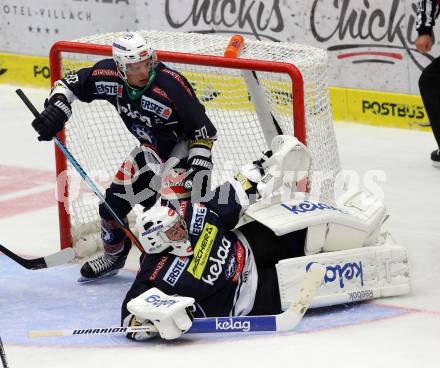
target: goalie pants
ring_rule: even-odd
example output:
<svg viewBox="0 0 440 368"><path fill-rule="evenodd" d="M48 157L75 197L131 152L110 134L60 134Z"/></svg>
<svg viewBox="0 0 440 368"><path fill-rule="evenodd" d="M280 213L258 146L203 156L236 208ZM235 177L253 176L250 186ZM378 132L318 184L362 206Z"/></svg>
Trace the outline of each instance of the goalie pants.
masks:
<svg viewBox="0 0 440 368"><path fill-rule="evenodd" d="M304 245L307 229L298 231L281 236L276 236L272 230L255 221L238 228L247 240L252 250L257 267L258 277L258 282L254 305L249 315L265 315L281 313L281 304L279 291L277 274L275 266L280 260L302 256L304 256Z"/></svg>
<svg viewBox="0 0 440 368"><path fill-rule="evenodd" d="M424 69L419 80L419 87L422 99L431 124L432 130L435 138L440 149L440 57L436 59Z"/></svg>

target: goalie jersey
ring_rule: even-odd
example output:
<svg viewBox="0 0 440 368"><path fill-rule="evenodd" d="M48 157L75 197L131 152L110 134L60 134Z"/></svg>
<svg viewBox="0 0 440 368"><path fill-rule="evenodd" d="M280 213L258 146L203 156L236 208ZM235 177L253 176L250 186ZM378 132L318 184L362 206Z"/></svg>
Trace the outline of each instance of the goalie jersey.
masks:
<svg viewBox="0 0 440 368"><path fill-rule="evenodd" d="M213 198L205 203L196 203L192 204L190 200L181 201L179 212L185 221L194 255L187 257L179 257L168 253L148 254L141 261L141 266L134 283L128 293L122 307L122 322L129 313L125 306L129 301L152 287L156 287L167 294L193 297L196 301L197 311L193 314L197 317L212 316L245 315L252 310L257 284L256 266L249 246L239 233L230 230L237 224L244 207L236 199L236 190L227 182L217 189ZM229 193L226 200L224 193Z"/></svg>
<svg viewBox="0 0 440 368"><path fill-rule="evenodd" d="M153 69L148 85L143 89L136 90L128 88L118 74L116 64L112 59L105 59L97 63L92 67L80 69L77 73L69 75L55 83L52 94L63 93L71 103L76 99L88 103L97 100L106 100L115 107L129 131L138 139L140 143L151 147L158 153L162 160L166 161L177 142L182 139L202 141L206 139L211 140L216 138L216 129L206 114L204 106L200 103L190 83L179 73L160 63ZM97 129L106 129L105 124Z"/></svg>

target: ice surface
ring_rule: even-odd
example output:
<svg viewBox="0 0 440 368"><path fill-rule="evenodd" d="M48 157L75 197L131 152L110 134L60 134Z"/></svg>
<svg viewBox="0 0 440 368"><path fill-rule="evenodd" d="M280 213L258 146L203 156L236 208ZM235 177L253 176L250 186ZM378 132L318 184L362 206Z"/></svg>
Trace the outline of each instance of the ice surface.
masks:
<svg viewBox="0 0 440 368"><path fill-rule="evenodd" d="M410 295L345 307L336 307L308 313L296 332L247 336L188 336L176 342L152 341L146 344L132 343L120 337L67 337L30 341L25 336L28 329L101 327L118 323L120 303L134 276L136 265L136 254L131 255L128 269L112 280L95 284L80 285L76 283L79 265L69 265L48 270L30 271L21 268L4 256L0 256L0 332L11 367L106 367L160 366L175 367L235 367L239 366L260 367L322 367L438 367L440 359L440 289L438 285L440 276L440 170L431 166L429 155L436 145L430 133L372 127L338 122L336 130L343 167L354 183L358 179L383 194L391 215L387 226L397 241L408 248L411 266L413 290ZM58 250L58 220L52 181L54 164L53 144L38 142L31 126L32 115L14 93L16 87L0 85L0 243L23 255L42 256ZM47 91L35 89L25 89L32 101L41 109Z"/></svg>

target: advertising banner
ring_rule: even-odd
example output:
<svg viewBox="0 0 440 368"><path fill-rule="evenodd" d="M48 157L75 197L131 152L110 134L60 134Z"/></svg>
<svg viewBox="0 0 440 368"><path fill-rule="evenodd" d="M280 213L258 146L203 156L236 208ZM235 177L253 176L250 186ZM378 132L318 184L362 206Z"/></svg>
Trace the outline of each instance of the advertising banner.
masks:
<svg viewBox="0 0 440 368"><path fill-rule="evenodd" d="M0 52L18 54L46 56L53 42L60 39L69 40L96 33L142 29L150 29L169 31L234 34L239 33L246 37L283 42L295 42L320 47L328 51L330 86L408 94L418 94L418 79L423 68L440 53L440 48L437 41L431 54L424 55L415 50L416 30L416 0L212 0L38 0L0 0L1 31Z"/></svg>
<svg viewBox="0 0 440 368"><path fill-rule="evenodd" d="M0 52L32 55L47 56L51 46L56 40L69 40L92 34L105 32L131 30L135 24L135 12L134 1L128 0L40 0L36 1L28 0L0 0L1 31L2 35L0 39Z"/></svg>
<svg viewBox="0 0 440 368"><path fill-rule="evenodd" d="M163 0L161 10L156 2L145 3L145 9L140 8L139 12L149 13L155 8L155 15L147 24L140 20L140 26L156 29L166 29L184 31L238 33L263 40L283 41L303 43L326 49L329 53L330 83L335 86L417 94L418 90L417 82L421 71L440 51L438 45L434 46L432 55L423 55L414 48L417 35L415 28L416 14L416 0L273 0L268 1L248 0Z"/></svg>

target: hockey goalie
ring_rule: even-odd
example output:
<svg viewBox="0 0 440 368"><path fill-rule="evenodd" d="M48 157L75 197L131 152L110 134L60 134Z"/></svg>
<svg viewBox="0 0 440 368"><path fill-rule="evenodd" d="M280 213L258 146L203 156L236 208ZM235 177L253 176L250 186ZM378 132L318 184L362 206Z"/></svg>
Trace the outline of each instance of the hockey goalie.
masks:
<svg viewBox="0 0 440 368"><path fill-rule="evenodd" d="M384 204L367 191L358 192L339 206L308 198L305 193L295 192L295 185L284 178L292 178L293 171L299 179L308 175L311 159L307 148L291 136L275 136L270 149L261 159L246 167L230 181L225 182L199 202L183 200L174 208L167 206L156 206L142 213L136 223L140 241L145 251L138 274L122 305L122 326L152 326L157 332L134 332L127 335L131 339L142 340L158 335L165 339L176 339L191 327L193 317L263 315L277 314L287 309L308 269L318 262L326 268L324 279L312 303L312 307L326 306L402 294L409 292L409 275L406 249L392 243L391 238L381 232L381 227L387 216ZM288 199L282 194L287 191L291 194Z"/></svg>

